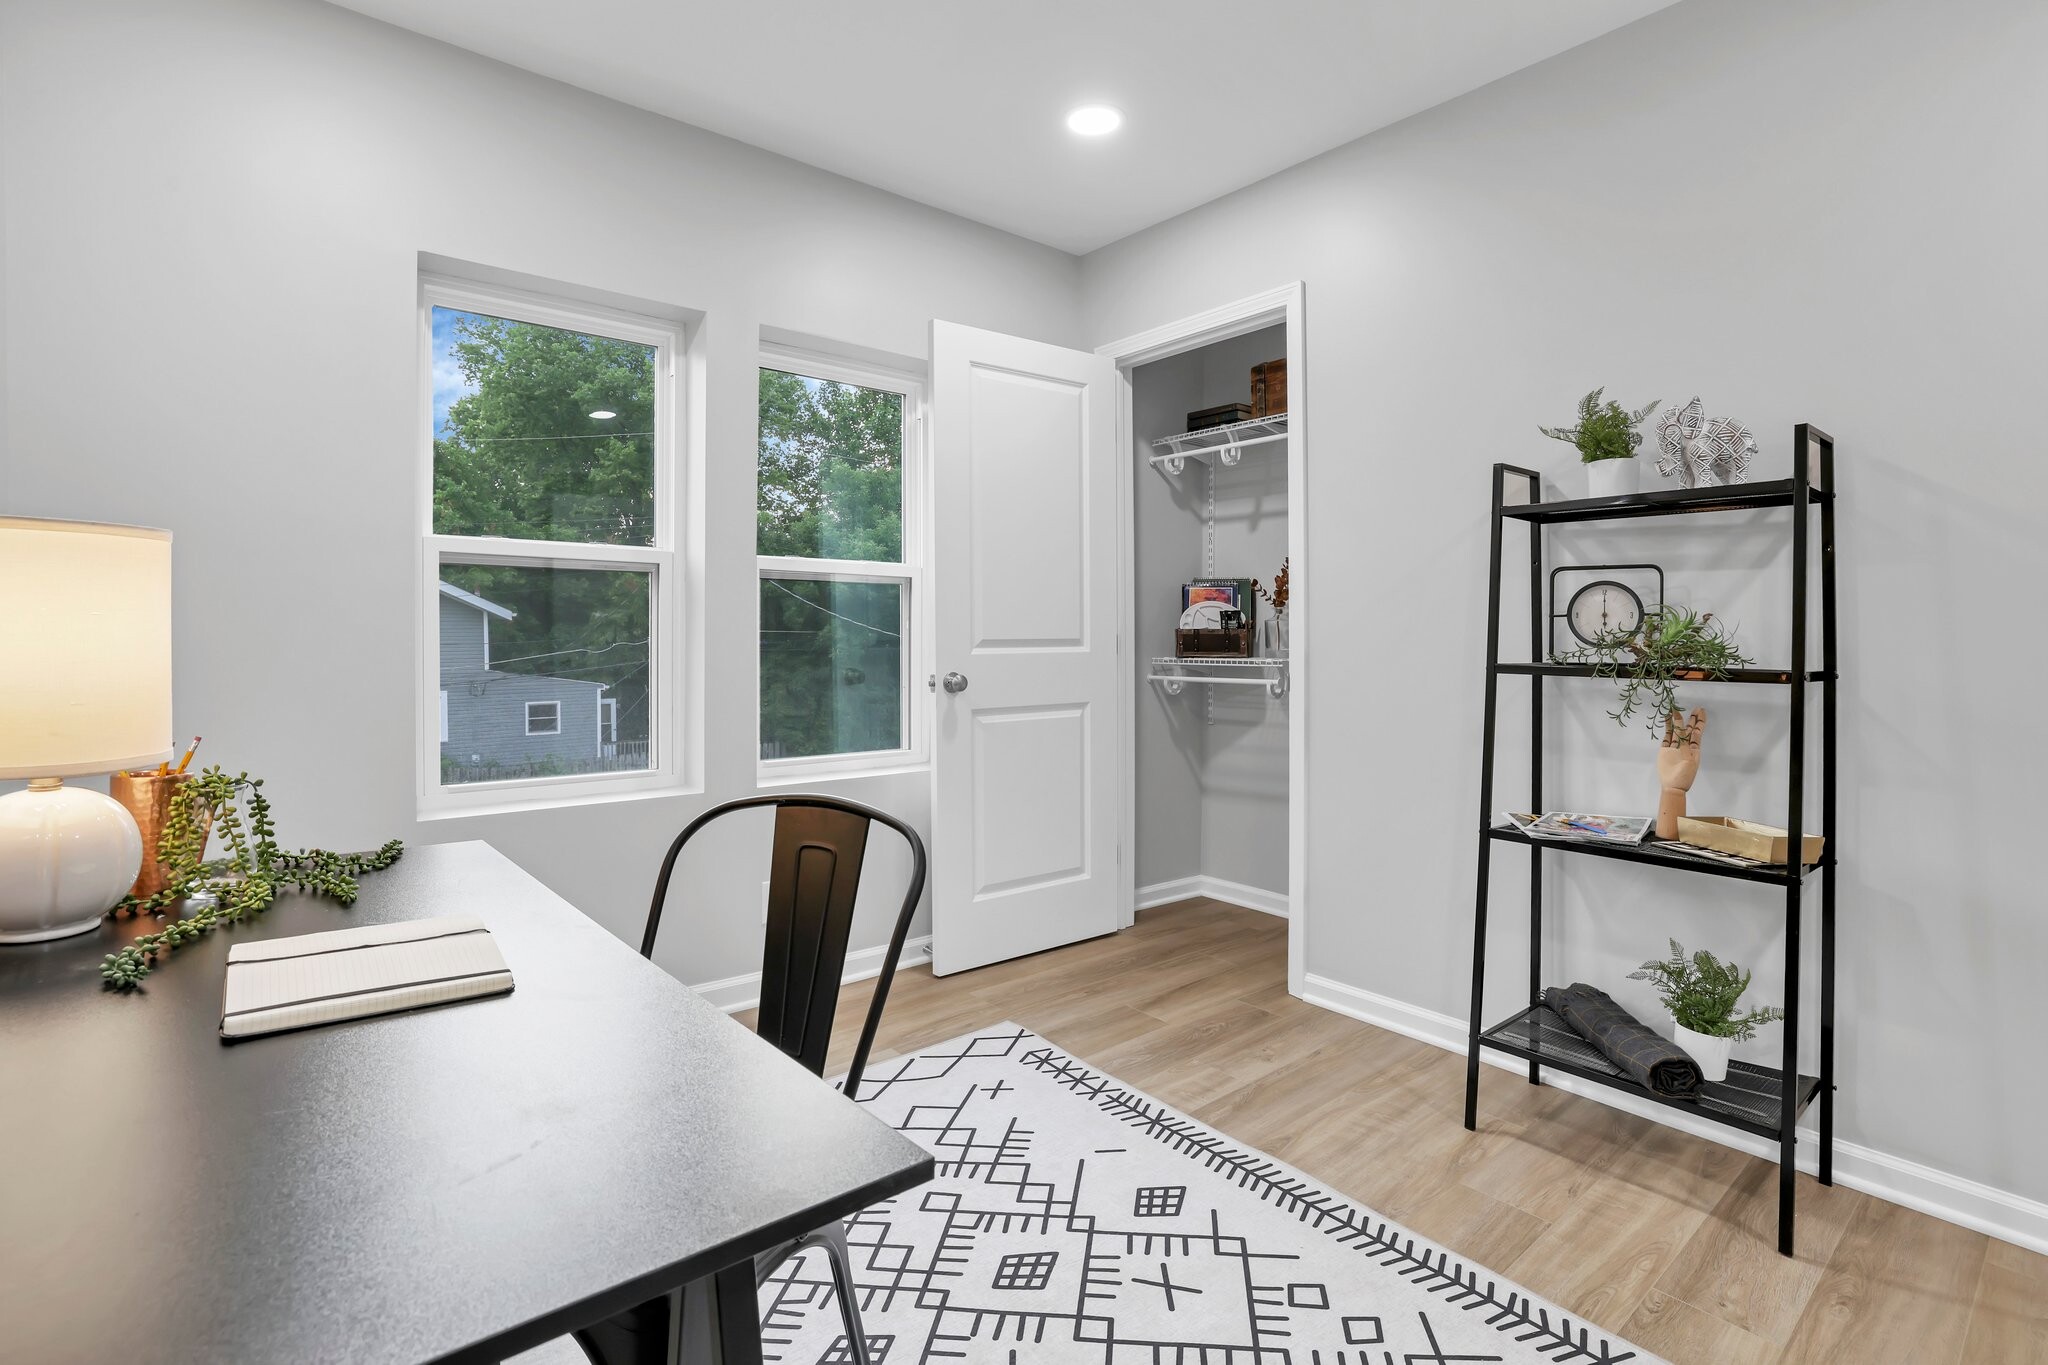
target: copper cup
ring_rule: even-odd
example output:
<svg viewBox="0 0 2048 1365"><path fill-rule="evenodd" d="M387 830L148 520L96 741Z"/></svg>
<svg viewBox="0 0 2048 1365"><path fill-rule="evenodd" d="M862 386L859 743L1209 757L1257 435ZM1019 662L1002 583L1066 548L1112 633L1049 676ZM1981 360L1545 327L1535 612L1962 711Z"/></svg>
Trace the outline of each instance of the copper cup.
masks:
<svg viewBox="0 0 2048 1365"><path fill-rule="evenodd" d="M128 894L139 899L154 895L170 884L170 870L159 859L160 842L169 818L172 798L181 787L195 779L189 774L142 772L118 772L111 777L109 788L111 797L129 811L141 831L143 846L141 869ZM201 811L200 856L210 834L211 811Z"/></svg>

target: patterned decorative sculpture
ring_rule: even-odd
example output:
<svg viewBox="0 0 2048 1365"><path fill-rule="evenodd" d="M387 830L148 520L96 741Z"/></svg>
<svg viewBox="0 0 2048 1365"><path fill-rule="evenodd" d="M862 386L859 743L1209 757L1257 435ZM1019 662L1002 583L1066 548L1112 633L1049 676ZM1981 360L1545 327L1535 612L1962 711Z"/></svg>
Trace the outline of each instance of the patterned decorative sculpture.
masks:
<svg viewBox="0 0 2048 1365"><path fill-rule="evenodd" d="M1742 424L1726 419L1704 420L1701 399L1695 395L1688 403L1667 409L1657 425L1661 454L1657 467L1662 475L1678 474L1682 487L1709 487L1739 484L1747 479L1751 458L1759 453L1753 434Z"/></svg>

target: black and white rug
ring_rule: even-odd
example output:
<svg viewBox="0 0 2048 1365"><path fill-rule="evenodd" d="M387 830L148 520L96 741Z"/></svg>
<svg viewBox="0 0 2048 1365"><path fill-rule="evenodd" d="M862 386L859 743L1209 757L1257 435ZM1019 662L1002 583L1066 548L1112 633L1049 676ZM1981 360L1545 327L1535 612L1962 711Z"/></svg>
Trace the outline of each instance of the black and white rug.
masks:
<svg viewBox="0 0 2048 1365"><path fill-rule="evenodd" d="M1004 1024L869 1069L860 1102L938 1158L934 1181L862 1213L848 1227L872 1358L878 1365L1437 1365L1480 1361L1538 1365L1654 1365L1655 1358L1357 1205L1321 1189L1305 1174L1241 1145L1077 1060L1015 1024ZM766 1360L792 1365L830 1365L851 1361L822 1253L812 1252L780 1269L761 1290Z"/></svg>

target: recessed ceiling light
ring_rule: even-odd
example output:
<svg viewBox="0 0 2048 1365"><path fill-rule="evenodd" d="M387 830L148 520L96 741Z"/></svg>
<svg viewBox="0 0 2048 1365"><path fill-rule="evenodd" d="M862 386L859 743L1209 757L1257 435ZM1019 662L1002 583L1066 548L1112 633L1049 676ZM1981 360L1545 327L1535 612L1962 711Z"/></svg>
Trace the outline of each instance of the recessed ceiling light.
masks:
<svg viewBox="0 0 2048 1365"><path fill-rule="evenodd" d="M617 414L610 410L600 409L592 411L588 414L590 418L600 420L616 418Z"/></svg>
<svg viewBox="0 0 2048 1365"><path fill-rule="evenodd" d="M1119 129L1124 117L1118 109L1104 105L1090 105L1074 109L1067 117L1066 123L1071 132L1085 136L1101 136Z"/></svg>

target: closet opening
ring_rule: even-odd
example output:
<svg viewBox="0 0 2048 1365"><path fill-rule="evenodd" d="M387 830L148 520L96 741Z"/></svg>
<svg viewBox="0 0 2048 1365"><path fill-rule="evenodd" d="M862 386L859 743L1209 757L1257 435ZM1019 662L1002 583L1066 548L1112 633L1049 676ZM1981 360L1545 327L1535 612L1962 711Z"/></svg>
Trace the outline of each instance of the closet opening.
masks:
<svg viewBox="0 0 2048 1365"><path fill-rule="evenodd" d="M1299 285L1109 348L1125 378L1129 614L1124 635L1131 690L1126 869L1133 911L1202 896L1289 919L1289 990L1303 994L1306 914L1300 882L1306 854L1301 819L1304 541L1300 522L1302 370Z"/></svg>

